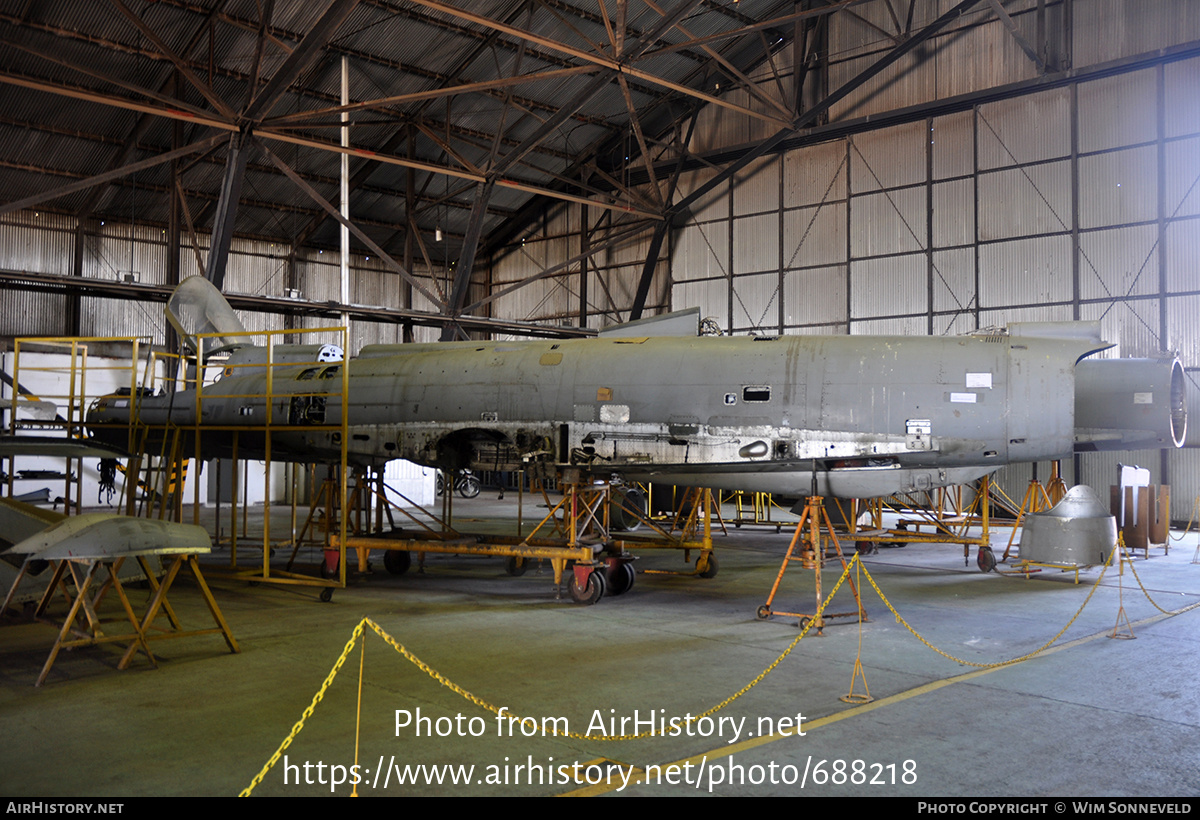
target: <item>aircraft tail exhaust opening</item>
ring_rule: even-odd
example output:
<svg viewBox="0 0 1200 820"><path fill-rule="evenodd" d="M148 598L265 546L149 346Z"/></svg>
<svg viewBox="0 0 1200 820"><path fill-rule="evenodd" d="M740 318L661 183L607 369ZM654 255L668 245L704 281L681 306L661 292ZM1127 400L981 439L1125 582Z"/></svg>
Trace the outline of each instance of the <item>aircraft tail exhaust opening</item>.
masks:
<svg viewBox="0 0 1200 820"><path fill-rule="evenodd" d="M1186 387L1183 368L1177 357L1164 360L1140 359L1103 359L1082 361L1076 367L1076 451L1164 448L1177 448L1183 445L1187 429Z"/></svg>

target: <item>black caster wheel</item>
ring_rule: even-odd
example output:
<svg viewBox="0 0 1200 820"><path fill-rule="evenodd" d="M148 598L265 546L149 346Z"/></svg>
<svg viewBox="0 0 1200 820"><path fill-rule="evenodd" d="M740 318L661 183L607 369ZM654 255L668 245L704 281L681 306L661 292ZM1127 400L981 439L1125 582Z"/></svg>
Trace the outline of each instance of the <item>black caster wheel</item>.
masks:
<svg viewBox="0 0 1200 820"><path fill-rule="evenodd" d="M411 553L406 550L387 550L384 554L384 565L388 572L393 575L402 575L406 573L411 565Z"/></svg>
<svg viewBox="0 0 1200 820"><path fill-rule="evenodd" d="M580 587L576 575L572 570L568 585L568 591L575 602L587 605L591 605L600 601L604 594L606 586L603 572L595 571L591 572L584 587Z"/></svg>

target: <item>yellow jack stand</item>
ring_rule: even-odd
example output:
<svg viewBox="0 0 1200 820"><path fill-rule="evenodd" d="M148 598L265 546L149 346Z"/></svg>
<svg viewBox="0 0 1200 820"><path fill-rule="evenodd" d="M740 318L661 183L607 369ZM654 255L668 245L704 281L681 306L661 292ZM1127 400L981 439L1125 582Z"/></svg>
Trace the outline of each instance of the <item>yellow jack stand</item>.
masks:
<svg viewBox="0 0 1200 820"><path fill-rule="evenodd" d="M1041 512L1053 506L1051 496L1038 480L1037 473L1037 462L1032 465L1032 477L1024 496L1006 548L1000 562L1004 563L1008 560L1024 517L1028 514ZM1054 462L1050 484L1052 492L1058 493L1058 485L1063 483L1058 474L1058 462Z"/></svg>
<svg viewBox="0 0 1200 820"><path fill-rule="evenodd" d="M856 604L856 612L823 614L819 617L806 613L778 611L772 609L772 603L790 561L800 561L803 568L814 570L816 603L819 608L822 598L821 569L825 559L820 538L824 532L832 542L843 570L847 565L821 496L813 495L807 499L805 508L786 553L774 584L765 604L757 609L756 615L759 620L766 620L774 614L798 617L803 628L811 618L816 617L815 625L818 635L822 635L826 618L856 617L860 623L868 620L854 579L848 578ZM803 547L799 556L793 557L797 545L804 535ZM809 528L805 534L806 522Z"/></svg>
<svg viewBox="0 0 1200 820"><path fill-rule="evenodd" d="M1061 461L1057 460L1051 462L1051 476L1047 486L1048 497L1051 506L1057 505L1065 496L1068 489L1061 475Z"/></svg>

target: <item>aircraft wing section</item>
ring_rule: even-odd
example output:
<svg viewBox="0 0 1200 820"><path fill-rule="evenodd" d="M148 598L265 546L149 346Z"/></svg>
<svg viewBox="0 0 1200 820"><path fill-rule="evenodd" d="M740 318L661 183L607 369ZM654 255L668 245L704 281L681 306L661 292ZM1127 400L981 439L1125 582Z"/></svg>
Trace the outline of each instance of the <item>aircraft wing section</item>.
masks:
<svg viewBox="0 0 1200 820"><path fill-rule="evenodd" d="M125 450L112 444L90 439L74 439L45 436L9 436L0 436L0 457L21 456L47 456L71 458L126 458L129 454Z"/></svg>
<svg viewBox="0 0 1200 820"><path fill-rule="evenodd" d="M694 337L699 335L700 321L700 311L699 306L610 326L600 330L598 336L602 338L623 337L668 336Z"/></svg>
<svg viewBox="0 0 1200 820"><path fill-rule="evenodd" d="M47 510L6 497L0 497L0 552L7 552L10 547L25 540L66 518L63 514Z"/></svg>
<svg viewBox="0 0 1200 820"><path fill-rule="evenodd" d="M14 555L33 555L44 560L81 559L109 560L125 556L186 554L207 553L211 551L211 541L206 531L198 526L152 519L136 518L109 513L86 513L75 516L66 516L46 529L15 544L8 552Z"/></svg>

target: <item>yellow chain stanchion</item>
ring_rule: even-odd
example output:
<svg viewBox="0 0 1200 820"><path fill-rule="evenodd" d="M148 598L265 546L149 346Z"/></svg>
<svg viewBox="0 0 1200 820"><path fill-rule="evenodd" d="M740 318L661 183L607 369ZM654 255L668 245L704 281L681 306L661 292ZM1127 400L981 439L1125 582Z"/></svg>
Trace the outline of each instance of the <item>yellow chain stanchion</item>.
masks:
<svg viewBox="0 0 1200 820"><path fill-rule="evenodd" d="M858 621L858 648L849 692L839 698L842 702L860 704L868 703L874 700L870 694L861 660L863 618ZM861 562L855 562L856 572L858 576L858 582L854 587L861 590ZM861 677L864 693L855 693L854 689L856 682ZM856 553L855 559L859 558Z"/></svg>
<svg viewBox="0 0 1200 820"><path fill-rule="evenodd" d="M362 689L364 677L366 636L364 631L361 638L360 667L359 673L355 727L355 744L354 767L351 771L357 771L359 758L362 694ZM352 797L358 797L357 790L357 780L353 780Z"/></svg>
<svg viewBox="0 0 1200 820"><path fill-rule="evenodd" d="M442 685L478 706L499 716L501 712L500 708L467 691L446 678L423 662L400 644L378 625L369 619L364 619L364 623L413 664ZM804 627L801 632L783 652L760 674L736 693L706 711L692 717L693 722L712 715L735 701L753 688L770 674L791 652L806 635L818 618L814 617ZM650 730L637 734L613 736L586 735L568 731L560 731L550 726L546 731L556 736L593 741L624 741L641 739L655 735L654 731ZM844 581L858 558L857 554L839 578L833 589L817 609L817 616L822 613ZM523 726L530 726L541 731L542 727L534 718L517 716L508 712L509 719Z"/></svg>
<svg viewBox="0 0 1200 820"><path fill-rule="evenodd" d="M1136 639L1130 621L1123 605L1123 582L1124 568L1127 562L1132 569L1132 560L1126 557L1123 533L1118 535L1118 541L1113 551L1119 551L1118 592L1118 600L1119 604L1116 622L1113 629L1107 636L1111 639ZM1126 631L1122 632L1122 621Z"/></svg>

